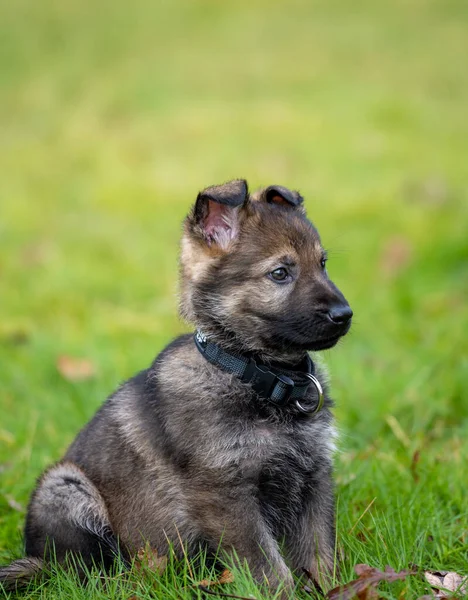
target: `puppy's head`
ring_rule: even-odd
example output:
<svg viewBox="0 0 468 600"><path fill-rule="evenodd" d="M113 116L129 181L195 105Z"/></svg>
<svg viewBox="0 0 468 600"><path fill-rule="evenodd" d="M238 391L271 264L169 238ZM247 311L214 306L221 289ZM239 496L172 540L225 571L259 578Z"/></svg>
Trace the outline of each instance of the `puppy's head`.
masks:
<svg viewBox="0 0 468 600"><path fill-rule="evenodd" d="M317 231L306 217L300 194L280 186L270 186L250 196L245 180L235 180L218 186L212 186L200 192L193 208L185 222L181 258L181 314L194 323L214 341L226 347L256 352L267 357L287 357L308 350L320 350L332 347L350 328L352 312L345 298L328 277L325 266L326 256Z"/></svg>

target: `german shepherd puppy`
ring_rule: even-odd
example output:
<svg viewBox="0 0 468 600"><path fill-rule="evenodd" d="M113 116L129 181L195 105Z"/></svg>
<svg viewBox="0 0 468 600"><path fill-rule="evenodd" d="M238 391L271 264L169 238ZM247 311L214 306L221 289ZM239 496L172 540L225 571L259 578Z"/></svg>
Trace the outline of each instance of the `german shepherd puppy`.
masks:
<svg viewBox="0 0 468 600"><path fill-rule="evenodd" d="M200 550L234 552L239 558L246 559L256 579L292 590L294 573L308 568L318 581L332 572L334 565L334 497L332 477L332 456L335 435L325 377L306 353L331 348L350 328L352 311L339 289L329 280L325 266L326 255L315 227L307 220L300 195L281 186L271 186L250 196L245 180L236 180L202 191L185 222L181 254L181 314L197 327L197 335L182 335L163 350L151 366L120 386L79 434L61 461L42 474L30 502L25 527L25 558L0 569L0 581L6 587L15 587L34 578L44 567L52 551L59 562L77 554L86 565L111 565L116 555L129 559L147 542L162 555L168 550L168 540L194 557Z"/></svg>

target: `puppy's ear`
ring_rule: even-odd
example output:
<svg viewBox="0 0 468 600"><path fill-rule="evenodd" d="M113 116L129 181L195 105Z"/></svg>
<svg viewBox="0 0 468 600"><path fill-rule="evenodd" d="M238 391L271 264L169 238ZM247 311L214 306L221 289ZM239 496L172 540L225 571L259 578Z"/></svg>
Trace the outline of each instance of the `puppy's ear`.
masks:
<svg viewBox="0 0 468 600"><path fill-rule="evenodd" d="M229 246L230 242L236 238L239 232L240 218L240 211L248 200L248 187L246 181L240 179L228 182L221 185L209 187L199 193L190 219L193 233L200 233L209 246L216 246L224 250Z"/></svg>
<svg viewBox="0 0 468 600"><path fill-rule="evenodd" d="M270 204L277 204L297 208L303 204L303 197L296 191L292 191L282 186L276 185L268 186L264 191L264 197L266 202Z"/></svg>
<svg viewBox="0 0 468 600"><path fill-rule="evenodd" d="M267 204L278 205L294 209L299 209L301 213L305 213L303 206L303 197L296 191L292 191L285 187L277 185L272 185L256 193L253 198L255 201L266 202Z"/></svg>

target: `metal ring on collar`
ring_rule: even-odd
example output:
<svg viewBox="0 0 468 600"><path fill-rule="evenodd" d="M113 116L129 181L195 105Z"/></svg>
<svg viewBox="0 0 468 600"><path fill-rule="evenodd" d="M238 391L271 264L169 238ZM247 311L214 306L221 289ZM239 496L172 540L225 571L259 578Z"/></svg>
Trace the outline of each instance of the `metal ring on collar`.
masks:
<svg viewBox="0 0 468 600"><path fill-rule="evenodd" d="M309 373L305 374L311 381L314 385L317 391L318 396L318 400L317 405L313 408L304 407L298 399L295 402L297 409L304 414L312 415L320 411L323 406L324 402L324 398L323 389L320 383L317 378L313 375Z"/></svg>

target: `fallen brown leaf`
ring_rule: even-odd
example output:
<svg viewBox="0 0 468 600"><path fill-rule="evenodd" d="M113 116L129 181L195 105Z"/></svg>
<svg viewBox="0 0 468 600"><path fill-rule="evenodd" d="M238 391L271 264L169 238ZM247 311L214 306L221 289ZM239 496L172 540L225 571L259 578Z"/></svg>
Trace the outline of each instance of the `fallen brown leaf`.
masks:
<svg viewBox="0 0 468 600"><path fill-rule="evenodd" d="M63 355L57 358L57 368L62 377L69 381L82 381L93 377L96 373L96 369L92 361L88 359L83 359L75 358L65 355Z"/></svg>
<svg viewBox="0 0 468 600"><path fill-rule="evenodd" d="M383 571L365 564L359 564L355 566L355 571L359 578L344 585L335 587L326 594L327 600L350 600L354 599L363 600L373 600L378 598L377 587L381 581L390 582L404 579L408 576L416 572L405 570L398 572L388 566Z"/></svg>
<svg viewBox="0 0 468 600"><path fill-rule="evenodd" d="M213 586L229 584L234 582L234 577L232 573L228 569L224 569L220 576L217 580L202 580L196 585L204 587L213 587Z"/></svg>
<svg viewBox="0 0 468 600"><path fill-rule="evenodd" d="M382 252L380 260L380 266L384 274L391 278L396 275L409 265L413 253L413 249L410 241L403 237L399 236L395 236L387 240Z"/></svg>
<svg viewBox="0 0 468 600"><path fill-rule="evenodd" d="M406 185L403 191L405 199L409 201L436 207L440 207L448 203L453 192L450 189L447 183L443 178L436 176L432 176L423 180L410 182Z"/></svg>
<svg viewBox="0 0 468 600"><path fill-rule="evenodd" d="M25 344L30 340L30 334L23 330L15 330L11 331L4 336L4 340L8 343L12 345L17 346Z"/></svg>
<svg viewBox="0 0 468 600"><path fill-rule="evenodd" d="M37 240L24 246L21 252L20 257L22 264L26 267L32 267L39 266L45 263L52 254L53 248L47 240Z"/></svg>
<svg viewBox="0 0 468 600"><path fill-rule="evenodd" d="M435 598L441 598L446 597L444 591L455 592L463 594L468 594L468 576L463 576L455 572L441 571L425 571L424 573L426 581L431 585L435 592Z"/></svg>
<svg viewBox="0 0 468 600"><path fill-rule="evenodd" d="M143 567L155 572L161 574L166 570L167 566L167 557L163 555L164 556L159 556L157 550L150 547L148 543L144 548L140 548L137 554L137 569Z"/></svg>
<svg viewBox="0 0 468 600"><path fill-rule="evenodd" d="M234 575L228 569L224 569L219 579L219 583L222 584L234 583Z"/></svg>

